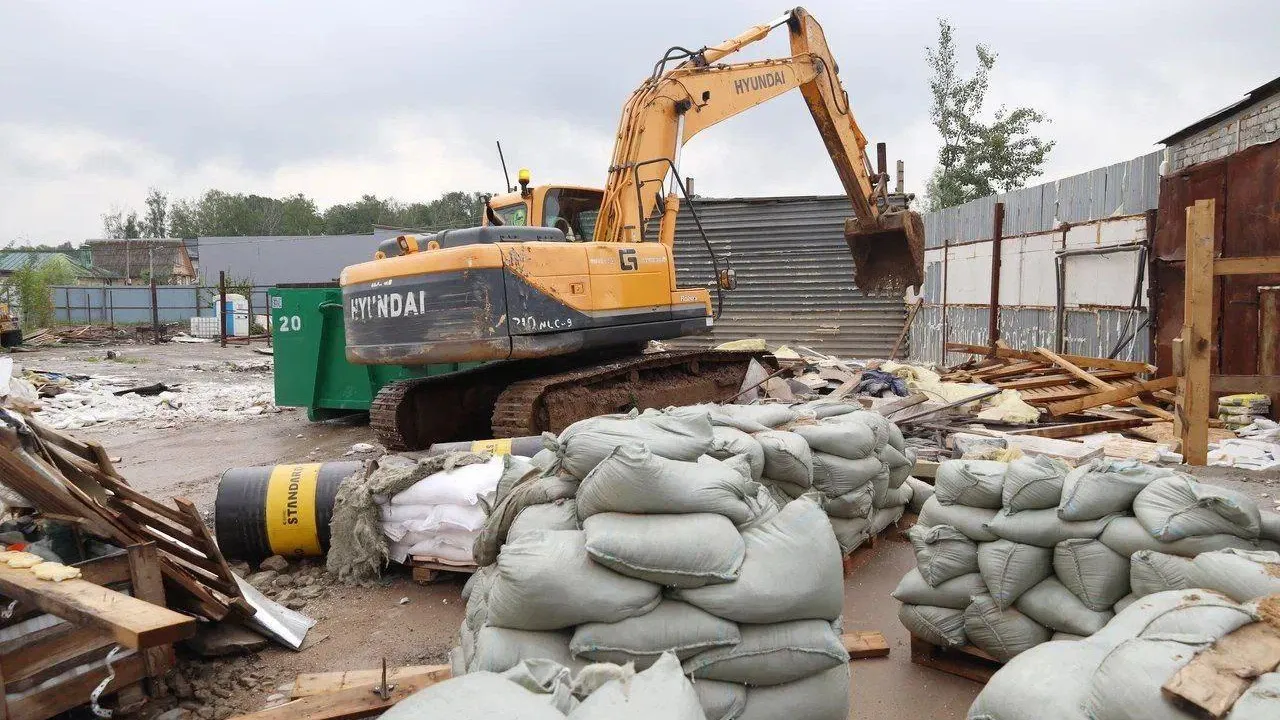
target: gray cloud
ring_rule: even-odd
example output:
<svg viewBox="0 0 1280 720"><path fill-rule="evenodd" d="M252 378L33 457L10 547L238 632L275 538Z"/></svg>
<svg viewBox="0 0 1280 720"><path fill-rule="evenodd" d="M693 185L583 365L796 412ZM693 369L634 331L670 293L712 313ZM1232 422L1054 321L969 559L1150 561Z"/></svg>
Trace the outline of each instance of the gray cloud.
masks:
<svg viewBox="0 0 1280 720"><path fill-rule="evenodd" d="M787 6L756 0L721 2L657 0L639 5L598 2L250 2L246 0L181 3L140 0L126 4L14 2L0 7L0 159L0 243L20 234L39 240L95 235L99 214L113 204L137 204L150 184L188 195L214 185L228 190L311 193L325 203L370 192L420 198L451 187L498 189L492 140L501 136L515 163L532 165L538 179L601 183L621 105L667 46L712 44L780 14ZM946 13L957 27L963 62L970 63L972 44L985 41L1001 54L990 94L991 103L1033 104L1055 120L1044 132L1058 141L1045 173L1053 178L1145 153L1157 139L1228 102L1273 76L1280 63L1280 3L1220 2L1210 12L1193 2L1044 2L919 0L885 5L824 0L809 5L826 30L859 121L871 139L889 142L892 156L906 159L912 188L921 189L938 144L926 121L929 103L922 49L935 40L937 15ZM690 143L686 168L706 194L733 195L840 191L798 94L716 127ZM745 53L745 59L789 52L782 34ZM66 193L76 193L77 209L63 208Z"/></svg>

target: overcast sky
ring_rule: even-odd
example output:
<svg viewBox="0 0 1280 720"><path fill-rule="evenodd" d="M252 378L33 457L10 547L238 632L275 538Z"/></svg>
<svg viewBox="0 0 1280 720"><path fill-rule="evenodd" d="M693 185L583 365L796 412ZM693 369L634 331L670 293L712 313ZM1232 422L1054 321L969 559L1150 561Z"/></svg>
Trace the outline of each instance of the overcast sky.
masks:
<svg viewBox="0 0 1280 720"><path fill-rule="evenodd" d="M78 241L101 234L101 215L114 206L139 207L149 186L186 198L211 188L271 195L306 193L323 206L371 193L407 200L429 199L448 189L501 191L502 180L493 141L501 138L510 167L531 167L535 182L602 184L622 103L668 46L702 47L779 16L788 6L775 2L710 0L463 2L285 2L136 0L119 3L0 0L0 243ZM859 122L870 140L888 142L891 159L905 159L909 190L922 191L940 142L930 123L925 48L936 40L938 15L947 15L956 27L963 69L972 70L974 43L984 42L1000 53L987 105L1031 104L1052 116L1043 133L1056 141L1043 177L1058 178L1149 152L1157 140L1237 98L1280 71L1280 3L1268 0L1218 2L1164 1L810 0L807 6L823 25ZM703 196L838 194L840 185L798 91L702 133L687 146L682 166ZM780 29L743 58L788 55L786 33Z"/></svg>

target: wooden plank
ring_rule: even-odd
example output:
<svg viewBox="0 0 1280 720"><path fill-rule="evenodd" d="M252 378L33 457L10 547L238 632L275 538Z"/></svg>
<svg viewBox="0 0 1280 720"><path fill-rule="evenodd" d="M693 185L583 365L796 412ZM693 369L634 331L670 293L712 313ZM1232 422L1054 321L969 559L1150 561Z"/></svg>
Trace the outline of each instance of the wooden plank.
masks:
<svg viewBox="0 0 1280 720"><path fill-rule="evenodd" d="M30 678L78 656L100 648L108 648L115 644L113 638L100 628L74 625L69 623L62 623L30 634L6 643L0 657L0 671L5 679L6 686Z"/></svg>
<svg viewBox="0 0 1280 720"><path fill-rule="evenodd" d="M294 682L290 698L294 699L344 690L354 687L369 687L380 683L382 671L376 668L368 669L298 674ZM448 671L451 666L445 665L417 665L387 669L388 683L397 683L402 679L418 675Z"/></svg>
<svg viewBox="0 0 1280 720"><path fill-rule="evenodd" d="M232 591L227 593L229 597L237 598L242 595L238 585L235 581L234 576L216 541L209 532L193 503L185 498L173 498L174 503L188 519L188 527L194 531L198 539L203 542L203 546L199 548L217 565L219 578L230 585Z"/></svg>
<svg viewBox="0 0 1280 720"><path fill-rule="evenodd" d="M985 683L1002 667L1001 663L976 647L944 648L933 645L920 638L911 636L911 663L941 671L980 683Z"/></svg>
<svg viewBox="0 0 1280 720"><path fill-rule="evenodd" d="M100 664L95 669L41 689L9 700L8 705L9 718L16 720L28 720L49 718L65 711L85 704L89 695L99 683L109 675L106 668ZM146 675L145 663L140 655L132 655L112 663L116 678L107 686L106 693L112 693L137 682Z"/></svg>
<svg viewBox="0 0 1280 720"><path fill-rule="evenodd" d="M899 351L908 334L917 314L924 302L924 298L922 294L912 306L904 323L902 330L895 343L888 358L890 361L896 358Z"/></svg>
<svg viewBox="0 0 1280 720"><path fill-rule="evenodd" d="M1108 432L1146 425L1153 421L1148 418L1134 418L1126 419L1110 419L1030 428L1008 431L1008 434L1021 435L1030 435L1047 438L1066 438L1103 432Z"/></svg>
<svg viewBox="0 0 1280 720"><path fill-rule="evenodd" d="M108 478L103 480L110 491L121 498L151 513L162 516L169 520L179 524L185 523L186 519L179 511L164 505L124 484L117 480Z"/></svg>
<svg viewBox="0 0 1280 720"><path fill-rule="evenodd" d="M78 579L55 582L38 580L29 570L0 565L0 594L30 605L79 625L91 625L107 631L121 644L133 649L145 648L170 643L194 635L195 629L194 619L130 596Z"/></svg>
<svg viewBox="0 0 1280 720"><path fill-rule="evenodd" d="M1259 275L1280 274L1280 256L1257 256L1251 257L1217 258L1212 260L1212 272L1214 276L1239 275ZM1213 202L1212 200L1199 202Z"/></svg>
<svg viewBox="0 0 1280 720"><path fill-rule="evenodd" d="M1022 378L990 383L1004 389L1012 389L1017 390L1041 388L1069 384L1075 381L1074 376L1067 374L1052 374L1033 377ZM1107 380L1127 378L1131 378L1134 374L1112 370L1100 370L1090 373L1100 379Z"/></svg>
<svg viewBox="0 0 1280 720"><path fill-rule="evenodd" d="M1222 718L1258 676L1270 672L1280 666L1280 630L1263 621L1244 626L1220 638L1210 647L1197 655L1162 686L1163 694L1176 701L1187 703L1203 711L1213 718Z"/></svg>
<svg viewBox="0 0 1280 720"><path fill-rule="evenodd" d="M450 669L446 668L402 678L390 692L390 699L384 700L367 686L360 686L323 694L303 697L278 706L243 715L233 716L233 720L351 720L379 714L414 693L451 677Z"/></svg>
<svg viewBox="0 0 1280 720"><path fill-rule="evenodd" d="M1210 391L1216 393L1258 393L1271 395L1280 394L1280 375L1213 375L1210 379Z"/></svg>
<svg viewBox="0 0 1280 720"><path fill-rule="evenodd" d="M1138 362L1064 354L1059 355L1077 366L1087 368L1099 368L1124 371L1129 373L1138 374L1152 373L1156 372L1156 366ZM998 347L993 351L997 357L1026 360L1043 360L1035 352L1016 350L1009 348ZM948 352L965 352L978 355L987 355L992 353L991 347L950 342L945 344Z"/></svg>
<svg viewBox="0 0 1280 720"><path fill-rule="evenodd" d="M924 393L914 393L906 397L884 404L874 409L874 411L883 416L889 416L904 409L915 406L928 401L928 395Z"/></svg>
<svg viewBox="0 0 1280 720"><path fill-rule="evenodd" d="M1027 435L1017 435L1001 433L1009 448L1017 448L1029 455L1043 455L1059 459L1073 467L1077 467L1092 460L1104 456L1104 450L1099 447L1090 447L1078 442Z"/></svg>
<svg viewBox="0 0 1280 720"><path fill-rule="evenodd" d="M1175 428L1181 442L1181 451L1187 464L1207 465L1208 441L1208 420L1210 413L1210 369L1211 350L1216 334L1213 324L1214 199L1198 201L1186 210L1186 248L1184 300L1184 324L1181 335L1183 375L1177 378L1178 398Z"/></svg>
<svg viewBox="0 0 1280 720"><path fill-rule="evenodd" d="M1178 379L1173 376L1169 376L1132 385L1120 387L1112 390L1098 392L1081 398L1054 403L1048 406L1048 410L1052 415L1059 416L1075 413L1086 409L1119 402L1136 396L1142 393L1171 388L1177 385Z"/></svg>
<svg viewBox="0 0 1280 720"><path fill-rule="evenodd" d="M850 655L850 660L889 656L890 648L883 634L877 631L855 631L848 633L842 634L841 639L845 649Z"/></svg>
<svg viewBox="0 0 1280 720"><path fill-rule="evenodd" d="M1091 385L1102 390L1114 390L1115 386L1098 378L1068 361L1063 357L1044 348L1037 347L1036 352L1042 356L1050 359L1056 364L1064 368L1071 374ZM1137 407L1163 419L1172 420L1172 414L1136 399L1127 399L1125 403Z"/></svg>
<svg viewBox="0 0 1280 720"><path fill-rule="evenodd" d="M133 596L157 606L167 607L159 556L154 543L139 543L126 548ZM172 644L145 649L143 653L149 679L160 678L176 661ZM162 697L167 695L167 685L163 682L148 679L147 683L150 694L154 697Z"/></svg>
<svg viewBox="0 0 1280 720"><path fill-rule="evenodd" d="M998 368L987 371L981 371L973 373L976 378L980 378L984 380L993 380L1023 375L1034 372L1048 369L1043 361L1021 361L1002 368Z"/></svg>

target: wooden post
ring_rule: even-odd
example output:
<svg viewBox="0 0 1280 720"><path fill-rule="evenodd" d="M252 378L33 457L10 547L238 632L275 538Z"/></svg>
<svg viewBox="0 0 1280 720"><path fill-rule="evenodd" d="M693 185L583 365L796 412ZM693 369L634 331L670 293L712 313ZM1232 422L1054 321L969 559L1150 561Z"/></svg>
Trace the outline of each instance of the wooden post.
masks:
<svg viewBox="0 0 1280 720"><path fill-rule="evenodd" d="M226 284L225 271L219 271L219 303L215 317L218 321L219 329L220 346L225 348L227 344L226 325L227 320L226 299Z"/></svg>
<svg viewBox="0 0 1280 720"><path fill-rule="evenodd" d="M1005 207L1003 202L997 202L994 207L991 273L988 334L988 344L994 349L999 338L999 314L1000 310L999 299L999 293L1001 266L1002 241Z"/></svg>
<svg viewBox="0 0 1280 720"><path fill-rule="evenodd" d="M129 570L134 597L144 600L160 607L166 607L162 573L155 543L147 542L126 547ZM144 655L148 677L147 686L151 697L164 697L167 692L162 676L175 662L172 644L146 649Z"/></svg>
<svg viewBox="0 0 1280 720"><path fill-rule="evenodd" d="M898 353L908 334L916 316L924 301L922 294L911 307L905 320L903 328L892 349L888 359L893 360L897 357Z"/></svg>
<svg viewBox="0 0 1280 720"><path fill-rule="evenodd" d="M1184 302L1184 322L1180 344L1182 374L1177 379L1177 405L1175 417L1175 433L1181 440L1185 462L1192 465L1207 465L1210 400L1211 348L1215 332L1213 327L1214 199L1198 201L1186 210L1186 248Z"/></svg>
<svg viewBox="0 0 1280 720"><path fill-rule="evenodd" d="M150 278L150 290L152 317L153 344L159 344L161 341L161 332L158 311L157 289L154 277Z"/></svg>

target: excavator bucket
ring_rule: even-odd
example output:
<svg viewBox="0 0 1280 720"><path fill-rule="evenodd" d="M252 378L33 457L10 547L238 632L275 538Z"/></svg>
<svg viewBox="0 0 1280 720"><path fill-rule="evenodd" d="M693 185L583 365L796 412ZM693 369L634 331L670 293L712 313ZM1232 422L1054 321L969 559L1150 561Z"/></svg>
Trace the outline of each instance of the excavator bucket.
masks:
<svg viewBox="0 0 1280 720"><path fill-rule="evenodd" d="M855 268L855 284L864 292L900 292L909 286L921 287L923 283L924 235L923 220L918 213L905 210L881 214L878 223L870 226L852 217L845 222L845 239L851 251Z"/></svg>

